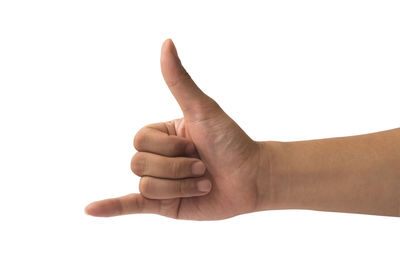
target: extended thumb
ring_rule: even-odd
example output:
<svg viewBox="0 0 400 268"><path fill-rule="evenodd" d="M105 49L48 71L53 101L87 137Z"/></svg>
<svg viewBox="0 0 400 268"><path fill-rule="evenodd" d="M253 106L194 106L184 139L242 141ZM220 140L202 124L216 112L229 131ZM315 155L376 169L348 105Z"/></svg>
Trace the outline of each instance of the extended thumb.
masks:
<svg viewBox="0 0 400 268"><path fill-rule="evenodd" d="M180 106L185 116L191 116L195 109L194 108L210 102L211 99L201 91L191 78L182 65L177 53L175 46L171 39L167 39L162 45L161 54L161 69L163 77L171 92Z"/></svg>

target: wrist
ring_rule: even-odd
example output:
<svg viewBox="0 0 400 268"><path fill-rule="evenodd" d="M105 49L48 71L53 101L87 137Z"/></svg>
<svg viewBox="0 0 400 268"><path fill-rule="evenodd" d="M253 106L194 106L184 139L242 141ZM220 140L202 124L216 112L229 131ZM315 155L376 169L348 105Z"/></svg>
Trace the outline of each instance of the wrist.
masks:
<svg viewBox="0 0 400 268"><path fill-rule="evenodd" d="M280 185L282 181L280 173L281 168L278 167L280 164L279 158L282 153L282 147L283 143L274 141L265 141L263 142L257 142L259 149L259 153L258 174L256 183L257 193L257 202L255 211L259 211L268 210L278 209L282 206L279 197L279 190L283 187Z"/></svg>

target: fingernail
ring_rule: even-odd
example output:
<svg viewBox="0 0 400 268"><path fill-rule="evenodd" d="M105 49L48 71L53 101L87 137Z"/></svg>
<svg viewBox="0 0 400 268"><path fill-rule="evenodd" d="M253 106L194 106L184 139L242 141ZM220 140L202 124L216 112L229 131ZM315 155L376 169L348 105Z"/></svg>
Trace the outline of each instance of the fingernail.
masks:
<svg viewBox="0 0 400 268"><path fill-rule="evenodd" d="M202 162L198 161L196 162L192 165L192 173L195 175L203 175L205 171L206 167L205 166Z"/></svg>
<svg viewBox="0 0 400 268"><path fill-rule="evenodd" d="M191 155L195 154L195 148L193 143L191 142L187 145L186 146L185 151L186 155Z"/></svg>
<svg viewBox="0 0 400 268"><path fill-rule="evenodd" d="M208 180L202 180L197 182L197 189L201 192L209 192L211 189L211 182Z"/></svg>

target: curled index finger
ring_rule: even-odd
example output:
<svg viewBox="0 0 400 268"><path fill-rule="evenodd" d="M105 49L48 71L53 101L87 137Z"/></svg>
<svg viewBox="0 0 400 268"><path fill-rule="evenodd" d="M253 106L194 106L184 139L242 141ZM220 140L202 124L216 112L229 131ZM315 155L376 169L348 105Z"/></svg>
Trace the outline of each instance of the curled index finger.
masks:
<svg viewBox="0 0 400 268"><path fill-rule="evenodd" d="M140 152L148 152L161 155L168 156L186 156L195 154L195 148L193 142L186 138L178 136L177 137L175 133L171 133L166 123L160 123L147 126L141 129L136 135L134 139L134 147Z"/></svg>

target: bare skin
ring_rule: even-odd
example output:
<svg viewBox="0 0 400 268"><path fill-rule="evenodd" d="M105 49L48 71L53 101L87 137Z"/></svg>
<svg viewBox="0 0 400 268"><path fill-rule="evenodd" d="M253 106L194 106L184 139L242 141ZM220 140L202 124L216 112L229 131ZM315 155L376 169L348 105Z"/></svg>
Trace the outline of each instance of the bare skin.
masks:
<svg viewBox="0 0 400 268"><path fill-rule="evenodd" d="M307 209L395 216L400 216L400 129L350 137L294 142L255 142L220 108L218 104L199 89L182 66L173 43L169 38L163 44L161 54L161 68L164 80L183 111L184 117L167 122L148 125L140 130L135 136L134 145L138 152L133 157L131 163L132 171L140 177L139 193L94 202L88 205L85 210L88 215L105 217L139 213L152 213L178 219L199 220L218 220L256 211L275 209Z"/></svg>

